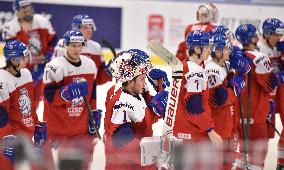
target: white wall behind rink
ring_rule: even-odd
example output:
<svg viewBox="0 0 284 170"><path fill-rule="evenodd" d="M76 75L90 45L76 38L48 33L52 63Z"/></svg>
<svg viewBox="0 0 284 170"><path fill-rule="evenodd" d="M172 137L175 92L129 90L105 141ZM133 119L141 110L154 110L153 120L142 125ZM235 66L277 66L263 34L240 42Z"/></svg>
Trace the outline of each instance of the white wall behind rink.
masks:
<svg viewBox="0 0 284 170"><path fill-rule="evenodd" d="M137 0L133 1L129 0L86 0L82 1L64 0L60 1L54 0L33 0L33 2L53 4L83 5L89 6L120 7L122 8L122 43L122 49L136 48L145 49L148 41L150 23L148 19L150 15L159 15L163 17L163 27L162 32L163 44L175 54L178 44L183 39L185 26L196 21L196 10L201 3L189 2L173 2L149 1ZM243 23L247 23L247 22L255 24L260 29L263 20L269 17L275 17L284 21L284 14L283 16L284 6L268 6L260 5L238 4L225 4L219 3L214 5L216 5L220 12L220 16L219 23L226 25L234 32L237 26Z"/></svg>

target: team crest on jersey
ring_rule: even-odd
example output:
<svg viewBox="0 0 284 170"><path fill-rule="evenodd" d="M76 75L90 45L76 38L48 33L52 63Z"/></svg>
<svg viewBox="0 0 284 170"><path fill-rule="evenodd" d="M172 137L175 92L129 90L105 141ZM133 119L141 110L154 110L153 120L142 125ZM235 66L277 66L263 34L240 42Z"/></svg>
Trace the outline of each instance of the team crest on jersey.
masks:
<svg viewBox="0 0 284 170"><path fill-rule="evenodd" d="M40 39L40 37L38 33L33 31L34 32L29 32L29 42L28 46L30 51L33 57L34 56L39 56L41 53L42 45Z"/></svg>
<svg viewBox="0 0 284 170"><path fill-rule="evenodd" d="M20 110L22 114L23 117L25 118L30 116L31 112L31 101L29 97L28 92L25 88L21 88L23 89L20 89L20 96L18 100L20 108Z"/></svg>

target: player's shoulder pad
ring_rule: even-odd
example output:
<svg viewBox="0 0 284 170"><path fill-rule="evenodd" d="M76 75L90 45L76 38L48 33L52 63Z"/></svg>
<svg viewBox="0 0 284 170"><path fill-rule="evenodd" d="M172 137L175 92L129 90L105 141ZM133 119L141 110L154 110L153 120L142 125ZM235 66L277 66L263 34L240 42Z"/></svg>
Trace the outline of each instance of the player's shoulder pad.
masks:
<svg viewBox="0 0 284 170"><path fill-rule="evenodd" d="M145 110L147 106L142 96L140 100L127 93L122 92L120 95L119 99L116 102L113 108L113 112L111 120L113 124L122 124L126 122L141 122L143 119L145 115Z"/></svg>
<svg viewBox="0 0 284 170"><path fill-rule="evenodd" d="M19 18L15 15L12 19L12 20L9 21L3 25L2 32L2 36L3 40L6 40L16 37L17 34L21 29L18 19Z"/></svg>
<svg viewBox="0 0 284 170"><path fill-rule="evenodd" d="M101 45L98 43L92 40L87 40L86 44L87 45L83 47L83 53L86 53L92 55L101 55L102 49Z"/></svg>
<svg viewBox="0 0 284 170"><path fill-rule="evenodd" d="M55 34L55 33L52 26L50 22L47 18L40 14L34 14L33 18L34 26L35 29L38 28L50 30L49 31L50 34Z"/></svg>
<svg viewBox="0 0 284 170"><path fill-rule="evenodd" d="M32 82L33 81L31 73L27 68L22 68L21 71L21 75L26 82Z"/></svg>
<svg viewBox="0 0 284 170"><path fill-rule="evenodd" d="M96 74L97 72L97 68L95 62L90 58L86 56L82 55L80 57L82 64L83 67L84 65L84 69L86 72Z"/></svg>
<svg viewBox="0 0 284 170"><path fill-rule="evenodd" d="M188 70L189 70L185 75L186 82L185 87L187 90L187 92L201 92L202 90L206 90L207 86L207 76L205 71L202 67L195 63L190 61L187 61Z"/></svg>
<svg viewBox="0 0 284 170"><path fill-rule="evenodd" d="M256 67L255 72L258 74L264 74L269 73L274 69L271 67L271 63L269 57L265 54L255 50L256 51L250 51L245 54L248 55L252 60L253 58L253 62Z"/></svg>
<svg viewBox="0 0 284 170"><path fill-rule="evenodd" d="M62 79L63 81L64 73L63 69L64 65L64 57L62 56L54 59L53 60L46 64L43 77L43 81L46 85L46 83L55 82L60 82Z"/></svg>
<svg viewBox="0 0 284 170"><path fill-rule="evenodd" d="M223 83L223 82L225 79L227 74L226 73L225 68L222 67L218 65L214 62L212 61L208 61L210 62L206 63L205 68L208 79L208 88L212 88L218 86Z"/></svg>
<svg viewBox="0 0 284 170"><path fill-rule="evenodd" d="M10 97L9 93L16 87L13 87L12 79L5 70L1 69L0 70L0 103L10 98Z"/></svg>

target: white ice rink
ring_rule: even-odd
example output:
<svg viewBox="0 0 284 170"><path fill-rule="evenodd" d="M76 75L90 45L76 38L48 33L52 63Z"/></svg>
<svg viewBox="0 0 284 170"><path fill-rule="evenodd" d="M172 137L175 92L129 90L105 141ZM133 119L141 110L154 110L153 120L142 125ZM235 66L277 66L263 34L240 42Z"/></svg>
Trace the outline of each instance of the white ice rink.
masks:
<svg viewBox="0 0 284 170"><path fill-rule="evenodd" d="M276 133L274 139L269 141L269 150L267 158L265 163L265 167L264 170L272 170L276 168L277 156L277 143L279 139L279 137ZM99 141L95 148L93 159L94 159L92 164L91 167L92 170L104 170L105 162L104 145L102 141ZM97 102L98 108L103 109L105 112L105 106L104 108L105 103L106 93L109 88L115 83L111 82L104 85L98 86L97 92L97 96L99 96ZM160 119L160 121L153 125L154 135L160 135L162 131L162 123L163 123ZM282 128L281 122L278 113L276 116L276 125L277 129L281 132ZM42 113L43 107L43 106L42 102L39 108L38 113ZM102 125L99 132L103 135L104 130ZM42 120L42 114L39 114L39 119ZM169 69L165 69L167 70L168 73ZM165 70L164 68L161 69ZM103 121L103 117L102 120ZM103 122L102 123L103 126Z"/></svg>

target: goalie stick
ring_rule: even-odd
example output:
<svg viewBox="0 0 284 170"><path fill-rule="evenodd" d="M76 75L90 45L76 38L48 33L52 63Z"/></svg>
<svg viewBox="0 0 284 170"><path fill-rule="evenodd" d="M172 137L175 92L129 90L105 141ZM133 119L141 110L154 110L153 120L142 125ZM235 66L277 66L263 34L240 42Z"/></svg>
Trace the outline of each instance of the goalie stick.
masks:
<svg viewBox="0 0 284 170"><path fill-rule="evenodd" d="M170 139L173 135L173 129L175 121L177 107L181 85L183 70L183 66L180 60L177 58L171 53L156 41L150 41L147 46L147 50L148 49L152 52L160 57L171 67L172 71L172 78L170 86L170 91L169 93L167 105L165 113L164 121L162 134L165 141L166 142L161 149L162 149L163 160L162 163L165 163L171 167L171 159L170 154L169 152L170 148L164 148L169 146L168 142L169 144ZM163 164L158 164L159 169L163 168Z"/></svg>

